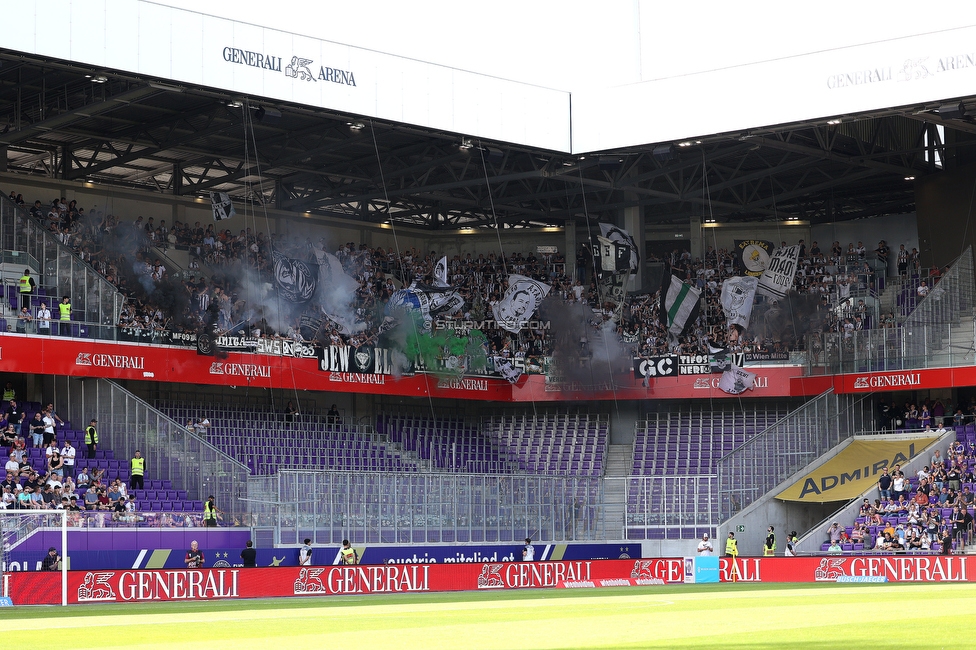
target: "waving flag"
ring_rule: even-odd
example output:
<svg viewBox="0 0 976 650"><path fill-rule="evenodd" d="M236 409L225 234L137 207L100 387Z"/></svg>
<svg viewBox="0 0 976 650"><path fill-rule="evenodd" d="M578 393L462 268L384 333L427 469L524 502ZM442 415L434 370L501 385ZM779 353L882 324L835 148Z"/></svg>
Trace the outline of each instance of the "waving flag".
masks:
<svg viewBox="0 0 976 650"><path fill-rule="evenodd" d="M640 267L640 254L639 249L634 239L629 232L612 224L600 223L601 234L598 238L601 245L601 265L604 271L637 273Z"/></svg>
<svg viewBox="0 0 976 650"><path fill-rule="evenodd" d="M236 215L232 201L227 193L215 192L209 192L210 196L214 221L219 221L231 218Z"/></svg>
<svg viewBox="0 0 976 650"><path fill-rule="evenodd" d="M729 325L738 325L744 330L748 328L750 318L754 302L756 290L759 281L757 277L746 276L744 277L732 277L725 280L722 287L720 302Z"/></svg>
<svg viewBox="0 0 976 650"><path fill-rule="evenodd" d="M682 281L668 271L663 278L661 293L660 321L670 334L676 337L681 335L689 324L694 322L697 318L700 306L700 290Z"/></svg>
<svg viewBox="0 0 976 650"><path fill-rule="evenodd" d="M509 279L509 285L505 295L501 300L491 306L498 326L508 331L516 333L523 329L525 325L542 301L548 294L551 288L549 285L518 274L510 274Z"/></svg>
<svg viewBox="0 0 976 650"><path fill-rule="evenodd" d="M725 371L719 381L719 388L725 392L730 394L737 395L754 388L755 374L747 371L733 364L730 369Z"/></svg>

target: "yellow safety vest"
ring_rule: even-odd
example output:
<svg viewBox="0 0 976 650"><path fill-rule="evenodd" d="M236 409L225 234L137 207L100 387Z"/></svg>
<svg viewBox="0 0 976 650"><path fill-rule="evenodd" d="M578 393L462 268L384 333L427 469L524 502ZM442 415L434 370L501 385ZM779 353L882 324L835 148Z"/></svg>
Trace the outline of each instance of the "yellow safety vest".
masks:
<svg viewBox="0 0 976 650"><path fill-rule="evenodd" d="M145 458L132 458L130 462L131 468L131 474L137 476L142 476L144 472Z"/></svg>
<svg viewBox="0 0 976 650"><path fill-rule="evenodd" d="M763 552L764 556L773 556L776 548L775 537L772 541L772 547L766 545L766 542L764 542Z"/></svg>
<svg viewBox="0 0 976 650"><path fill-rule="evenodd" d="M14 389L5 389L2 395L2 399L5 403L16 398L16 393Z"/></svg>
<svg viewBox="0 0 976 650"><path fill-rule="evenodd" d="M71 314L71 303L62 303L58 305L60 313L60 321L69 321Z"/></svg>
<svg viewBox="0 0 976 650"><path fill-rule="evenodd" d="M98 435L95 426L88 426L85 430L85 443L86 445L98 443Z"/></svg>
<svg viewBox="0 0 976 650"><path fill-rule="evenodd" d="M340 551L344 564L349 565L355 564L355 559L356 551L352 548L342 548Z"/></svg>
<svg viewBox="0 0 976 650"><path fill-rule="evenodd" d="M216 520L216 508L211 506L211 502L207 501L204 504L204 511L205 509L204 519L209 520Z"/></svg>
<svg viewBox="0 0 976 650"><path fill-rule="evenodd" d="M726 541L726 547L725 551L726 555L730 555L736 557L738 553L737 548L737 541L733 538L728 538Z"/></svg>
<svg viewBox="0 0 976 650"><path fill-rule="evenodd" d="M20 293L30 293L31 291L30 279L31 279L29 275L25 275L20 278L19 283L19 287Z"/></svg>

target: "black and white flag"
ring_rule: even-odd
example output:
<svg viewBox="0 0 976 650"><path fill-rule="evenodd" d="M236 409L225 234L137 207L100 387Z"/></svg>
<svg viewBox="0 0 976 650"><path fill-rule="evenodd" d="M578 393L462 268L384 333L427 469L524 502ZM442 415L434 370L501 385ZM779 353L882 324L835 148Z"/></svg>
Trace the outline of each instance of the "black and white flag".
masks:
<svg viewBox="0 0 976 650"><path fill-rule="evenodd" d="M492 306L492 312L499 327L508 331L516 333L523 329L541 302L548 294L551 289L550 285L519 274L510 274L509 279L509 286L503 298Z"/></svg>
<svg viewBox="0 0 976 650"><path fill-rule="evenodd" d="M522 374L522 372L513 365L510 359L502 357L494 357L494 365L497 372L506 380L513 384L517 383Z"/></svg>
<svg viewBox="0 0 976 650"><path fill-rule="evenodd" d="M217 192L209 192L214 220L218 222L222 220L234 217L236 213L234 209L232 200L227 193Z"/></svg>
<svg viewBox="0 0 976 650"><path fill-rule="evenodd" d="M727 278L723 284L720 300L728 325L738 325L744 330L748 328L750 318L754 302L756 290L759 281L757 277L749 276Z"/></svg>
<svg viewBox="0 0 976 650"><path fill-rule="evenodd" d="M729 349L713 342L709 339L708 343L710 368L712 373L720 373L731 369L732 365L729 353Z"/></svg>
<svg viewBox="0 0 976 650"><path fill-rule="evenodd" d="M314 296L316 292L319 269L317 264L307 262L300 259L288 257L273 250L273 273L279 296L290 302L301 304L310 301Z"/></svg>
<svg viewBox="0 0 976 650"><path fill-rule="evenodd" d="M762 273L757 286L757 292L774 299L782 299L791 290L798 266L799 253L800 249L799 245L778 248L772 255L766 268Z"/></svg>
<svg viewBox="0 0 976 650"><path fill-rule="evenodd" d="M606 271L620 272L635 274L640 270L640 252L635 240L629 232L612 224L600 223L601 235L597 237L601 245L601 267Z"/></svg>
<svg viewBox="0 0 976 650"><path fill-rule="evenodd" d="M725 371L719 381L718 387L725 392L730 394L737 395L754 388L755 374L747 371L737 366L732 365L729 370Z"/></svg>

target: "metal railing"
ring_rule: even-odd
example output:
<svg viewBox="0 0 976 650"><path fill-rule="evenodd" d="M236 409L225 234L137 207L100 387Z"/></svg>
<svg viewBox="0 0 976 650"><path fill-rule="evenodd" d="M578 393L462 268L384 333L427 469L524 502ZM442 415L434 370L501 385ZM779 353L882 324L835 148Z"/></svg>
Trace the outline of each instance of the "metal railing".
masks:
<svg viewBox="0 0 976 650"><path fill-rule="evenodd" d="M60 241L24 208L5 197L0 197L0 243L3 250L17 252L19 256L34 263L25 265L40 274L36 284L55 293L49 299L66 295L70 297L73 317L78 321L100 326L114 326L118 322L125 297L111 283ZM114 341L114 327L99 333L98 338L108 338ZM56 305L48 304L54 314L57 310ZM38 302L36 297L33 302L35 307Z"/></svg>
<svg viewBox="0 0 976 650"><path fill-rule="evenodd" d="M232 517L243 515L247 508L245 500L250 469L112 381L92 378L78 379L59 376L53 378L53 401L67 405L71 420L86 424L93 418L98 420L97 428L101 445L113 450L119 458L131 458L138 448L146 460L146 480L169 480L176 488L186 490L190 499L202 501L211 495L215 495L217 507Z"/></svg>
<svg viewBox="0 0 976 650"><path fill-rule="evenodd" d="M716 475L682 475L676 476L633 476L625 478L627 501L624 524L623 539L694 539L706 532L714 536L718 523L719 510L718 505L718 479Z"/></svg>
<svg viewBox="0 0 976 650"><path fill-rule="evenodd" d="M875 430L872 395L835 395L831 389L797 409L718 461L719 509L720 521L725 521L764 495L808 464L844 440L863 431Z"/></svg>
<svg viewBox="0 0 976 650"><path fill-rule="evenodd" d="M918 304L900 327L857 331L846 333L816 333L808 335L806 343L810 374L831 374L939 367L953 367L973 364L976 351L976 331L973 319L973 310L976 303L976 283L974 279L973 256L970 246L953 264ZM888 290L900 292L901 288L896 284Z"/></svg>
<svg viewBox="0 0 976 650"><path fill-rule="evenodd" d="M603 536L603 492L599 477L457 474L420 474L365 472L293 471L285 470L272 477L253 477L247 485L253 525L275 527L278 544L297 544L307 537L320 544L336 544L347 538L354 543L466 543L519 542L526 537L547 542L594 540Z"/></svg>

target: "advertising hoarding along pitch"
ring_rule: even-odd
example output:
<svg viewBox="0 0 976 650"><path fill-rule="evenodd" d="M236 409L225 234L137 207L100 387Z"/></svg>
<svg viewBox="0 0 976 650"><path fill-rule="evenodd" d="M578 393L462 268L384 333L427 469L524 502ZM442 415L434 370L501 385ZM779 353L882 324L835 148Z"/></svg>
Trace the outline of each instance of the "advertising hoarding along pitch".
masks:
<svg viewBox="0 0 976 650"><path fill-rule="evenodd" d="M431 565L426 564L292 567L285 568L68 571L68 604L215 600L290 596L323 597L336 595L556 588L568 582L615 580L644 584L685 582L685 558L660 558L656 559L537 562L495 562ZM734 573L731 558L719 557L719 582L802 583L874 580L922 583L945 582L972 582L976 573L976 557L932 555L869 555L785 558L736 558ZM40 604L61 604L61 572L29 572L8 573L10 594L15 605Z"/></svg>

